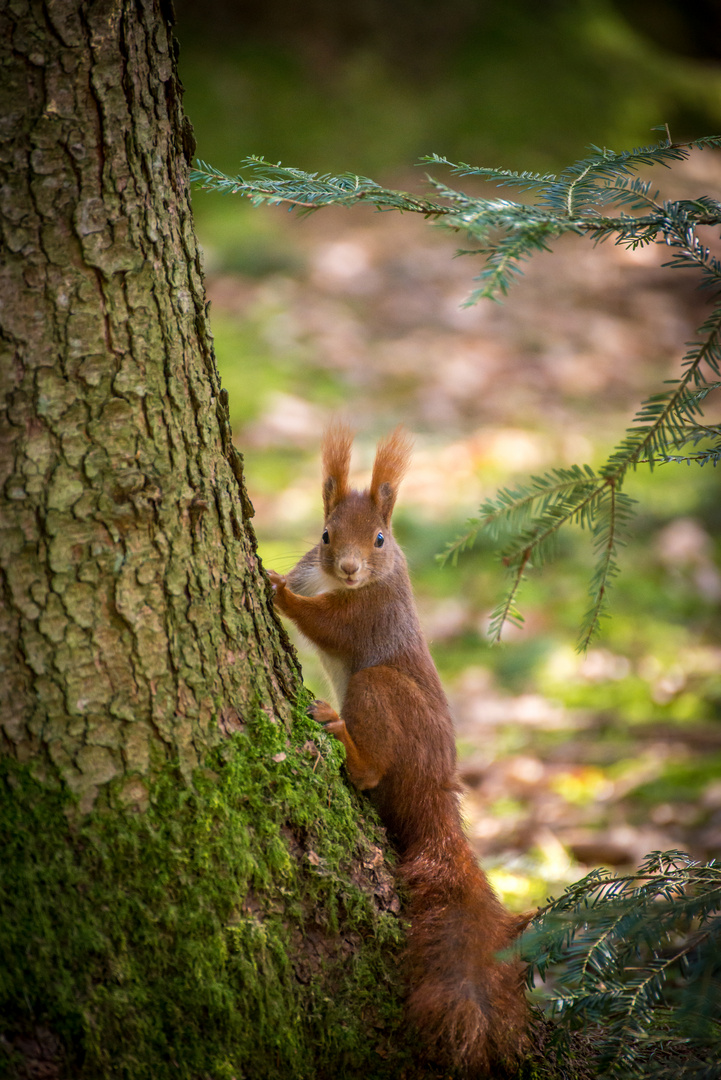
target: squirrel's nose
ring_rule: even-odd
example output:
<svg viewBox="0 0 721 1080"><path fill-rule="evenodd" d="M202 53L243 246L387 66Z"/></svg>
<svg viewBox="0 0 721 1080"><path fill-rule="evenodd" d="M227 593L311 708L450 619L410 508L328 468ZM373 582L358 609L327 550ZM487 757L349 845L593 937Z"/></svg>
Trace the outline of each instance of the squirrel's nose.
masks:
<svg viewBox="0 0 721 1080"><path fill-rule="evenodd" d="M339 567L343 574L349 577L354 575L360 568L360 564L357 559L349 558L345 558L339 562Z"/></svg>

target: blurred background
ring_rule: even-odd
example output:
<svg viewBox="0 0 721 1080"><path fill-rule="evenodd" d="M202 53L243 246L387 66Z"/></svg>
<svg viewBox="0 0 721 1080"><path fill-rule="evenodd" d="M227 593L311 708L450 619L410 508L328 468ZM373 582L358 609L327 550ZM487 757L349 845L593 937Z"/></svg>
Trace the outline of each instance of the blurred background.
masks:
<svg viewBox="0 0 721 1080"><path fill-rule="evenodd" d="M508 904L521 908L539 902L599 863L625 869L650 850L680 848L707 859L721 852L721 589L719 480L714 470L669 465L633 475L627 489L640 505L602 635L584 657L574 650L593 560L587 536L570 530L561 540L557 562L530 576L520 599L526 625L494 648L486 640L487 617L504 590L504 570L487 543L441 569L435 557L497 488L557 466L604 462L643 399L679 373L684 347L708 309L692 275L663 268L664 252L656 247L635 253L575 238L534 259L504 303L462 308L480 264L453 256L461 239L410 215L329 209L308 218L197 190L193 201L204 256L218 364L228 392L235 441L243 453L264 563L285 571L317 540L321 524L318 440L329 417L340 413L358 430L355 464L360 485L366 480L377 437L402 420L416 435L416 453L396 514L396 532L408 555L421 613L456 716L469 834ZM320 173L350 171L417 192L424 191L423 154L513 169L558 171L596 144L620 150L659 141L655 126L667 123L675 141L721 133L721 8L712 0L446 0L380 0L243 3L179 1L175 4L186 110L195 128L198 157L231 174L249 153ZM667 196L721 195L721 154L705 152L654 178ZM315 659L303 651L306 680L317 694L326 693ZM433 174L452 185L470 187L434 166Z"/></svg>

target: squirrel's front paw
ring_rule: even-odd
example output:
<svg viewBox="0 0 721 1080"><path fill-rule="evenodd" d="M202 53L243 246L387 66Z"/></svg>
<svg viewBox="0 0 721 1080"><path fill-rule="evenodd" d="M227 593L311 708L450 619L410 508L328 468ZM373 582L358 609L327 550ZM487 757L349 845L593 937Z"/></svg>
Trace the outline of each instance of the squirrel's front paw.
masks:
<svg viewBox="0 0 721 1080"><path fill-rule="evenodd" d="M326 730L335 735L340 725L344 726L344 722L335 710L327 703L321 700L315 700L307 711L308 715L317 722L325 726Z"/></svg>
<svg viewBox="0 0 721 1080"><path fill-rule="evenodd" d="M287 579L273 570L268 570L267 572L275 594L285 588L287 584Z"/></svg>

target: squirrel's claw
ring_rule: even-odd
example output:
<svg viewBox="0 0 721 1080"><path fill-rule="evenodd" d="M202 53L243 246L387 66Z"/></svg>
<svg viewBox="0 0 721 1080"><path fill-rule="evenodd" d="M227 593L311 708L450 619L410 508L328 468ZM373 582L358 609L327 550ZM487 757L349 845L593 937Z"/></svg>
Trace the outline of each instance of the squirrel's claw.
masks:
<svg viewBox="0 0 721 1080"><path fill-rule="evenodd" d="M340 720L337 713L327 702L317 699L307 708L307 715L320 724L325 725Z"/></svg>
<svg viewBox="0 0 721 1080"><path fill-rule="evenodd" d="M287 584L287 579L273 570L268 570L267 573L274 591L284 588Z"/></svg>

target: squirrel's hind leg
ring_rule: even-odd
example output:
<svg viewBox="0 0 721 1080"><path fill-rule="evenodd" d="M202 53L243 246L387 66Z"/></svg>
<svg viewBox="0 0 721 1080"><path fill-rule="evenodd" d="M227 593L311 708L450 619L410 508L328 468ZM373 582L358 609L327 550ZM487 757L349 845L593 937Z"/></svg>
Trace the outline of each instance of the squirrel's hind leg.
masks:
<svg viewBox="0 0 721 1080"><path fill-rule="evenodd" d="M327 703L321 700L315 700L308 710L308 715L324 726L325 730L339 740L346 749L346 766L352 783L360 790L370 789L376 786L382 777L382 773L378 768L376 764L362 755L348 732L346 724L342 717Z"/></svg>

